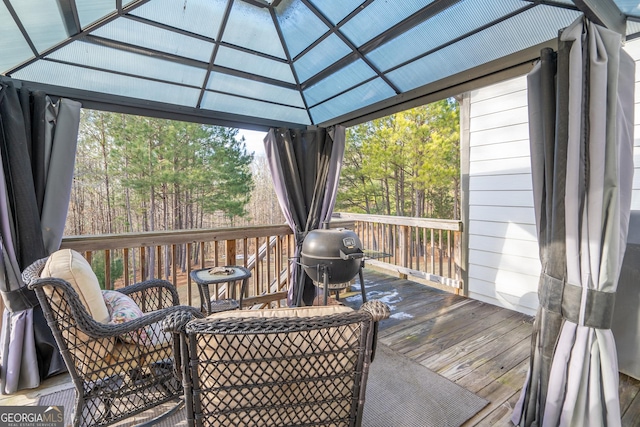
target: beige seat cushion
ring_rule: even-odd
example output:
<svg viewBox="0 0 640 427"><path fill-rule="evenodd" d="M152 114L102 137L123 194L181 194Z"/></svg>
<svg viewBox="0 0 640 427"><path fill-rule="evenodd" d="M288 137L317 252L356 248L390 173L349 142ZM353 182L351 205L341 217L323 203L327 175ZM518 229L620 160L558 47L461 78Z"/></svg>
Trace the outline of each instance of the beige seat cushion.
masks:
<svg viewBox="0 0 640 427"><path fill-rule="evenodd" d="M297 308L293 307L259 310L238 310L214 313L208 316L208 318L252 318L257 317L264 318L311 317L335 314L353 312L352 308L340 305L334 305L332 306L321 306L301 307Z"/></svg>
<svg viewBox="0 0 640 427"><path fill-rule="evenodd" d="M79 253L70 249L62 249L51 254L44 267L40 277L53 277L62 279L70 283L79 296L81 301L88 311L94 320L103 323L110 322L109 313L105 302L103 298L100 286L96 276L87 260Z"/></svg>
<svg viewBox="0 0 640 427"><path fill-rule="evenodd" d="M104 365L109 363L109 355L113 353L116 337L108 337L97 339L93 339L79 328L67 304L62 301L62 295L51 286L45 286L44 291L49 297L64 339L73 359L77 373L82 374L92 379L102 378L112 374L101 370ZM98 280L90 265L82 255L75 251L68 249L62 249L51 254L44 267L39 277L53 277L65 280L72 286L79 296L82 303L92 317L97 321L103 323L108 323L110 319L108 310L102 294Z"/></svg>

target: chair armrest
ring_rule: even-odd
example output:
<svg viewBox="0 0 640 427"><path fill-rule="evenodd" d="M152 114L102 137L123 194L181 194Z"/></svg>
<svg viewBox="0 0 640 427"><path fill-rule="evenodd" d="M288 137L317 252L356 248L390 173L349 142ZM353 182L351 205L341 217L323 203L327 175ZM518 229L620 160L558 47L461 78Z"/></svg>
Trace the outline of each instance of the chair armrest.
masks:
<svg viewBox="0 0 640 427"><path fill-rule="evenodd" d="M165 332L178 333L184 333L186 330L186 326L191 320L203 318L204 316L199 310L194 307L185 307L186 309L173 312L171 314L164 318L162 325Z"/></svg>
<svg viewBox="0 0 640 427"><path fill-rule="evenodd" d="M366 312L371 316L373 324L373 330L372 334L370 358L371 363L375 358L377 346L378 325L379 321L390 317L390 309L388 305L378 300L370 300L362 305L359 311Z"/></svg>
<svg viewBox="0 0 640 427"><path fill-rule="evenodd" d="M365 311L371 314L373 322L376 322L390 317L390 309L388 305L378 300L370 300L363 304L360 309L361 311Z"/></svg>
<svg viewBox="0 0 640 427"><path fill-rule="evenodd" d="M97 333L99 337L105 337L125 335L155 323L162 322L164 321L166 317L181 311L189 310L192 307L177 305L150 312L144 313L142 317L118 324L102 324L91 319L95 324L93 327L93 333L86 332L93 336ZM198 313L197 309L193 308L194 313Z"/></svg>
<svg viewBox="0 0 640 427"><path fill-rule="evenodd" d="M144 312L149 312L165 308L166 307L179 305L179 297L176 289L170 282L160 279L150 279L127 286L126 287L116 290L131 297Z"/></svg>
<svg viewBox="0 0 640 427"><path fill-rule="evenodd" d="M44 294L43 286L51 286L62 289L65 295L65 300L69 307L71 314L80 330L92 338L96 339L113 337L130 333L162 320L173 312L194 310L192 312L199 313L196 308L185 306L181 306L177 305L146 313L142 316L138 318L124 323L116 324L109 324L98 322L89 314L87 310L81 302L77 293L69 283L61 279L53 278L43 278L30 281L29 288L35 291L41 304L45 304L47 298Z"/></svg>
<svg viewBox="0 0 640 427"><path fill-rule="evenodd" d="M28 285L32 281L37 280L40 276L40 274L45 265L47 261L48 257L44 257L35 261L24 270L21 275L24 283Z"/></svg>

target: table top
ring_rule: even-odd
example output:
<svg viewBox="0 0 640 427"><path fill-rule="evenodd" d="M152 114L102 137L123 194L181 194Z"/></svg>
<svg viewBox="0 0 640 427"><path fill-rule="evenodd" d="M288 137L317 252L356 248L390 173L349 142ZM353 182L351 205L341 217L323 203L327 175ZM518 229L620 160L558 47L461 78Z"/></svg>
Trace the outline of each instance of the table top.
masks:
<svg viewBox="0 0 640 427"><path fill-rule="evenodd" d="M215 274L211 273L212 267L195 270L191 271L190 276L195 282L199 284L222 283L244 279L251 276L251 272L246 268L238 266L224 266L225 268L234 270L231 274Z"/></svg>

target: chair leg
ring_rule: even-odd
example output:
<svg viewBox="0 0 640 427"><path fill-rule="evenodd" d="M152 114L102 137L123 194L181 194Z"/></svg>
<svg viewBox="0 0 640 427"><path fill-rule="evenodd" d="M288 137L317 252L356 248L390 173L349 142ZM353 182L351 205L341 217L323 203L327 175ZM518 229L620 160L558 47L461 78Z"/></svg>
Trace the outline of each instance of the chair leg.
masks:
<svg viewBox="0 0 640 427"><path fill-rule="evenodd" d="M106 420L107 425L114 416L114 413L112 409L114 399L110 397L114 392L122 387L124 380L118 375L113 375L113 376L94 382L90 387L89 395L91 400L96 400L102 403L103 407L102 414L97 416L94 412L95 408L87 408L87 396L83 396L81 407L77 408L78 414L77 419L82 418L85 410L91 411L87 420L92 424Z"/></svg>
<svg viewBox="0 0 640 427"><path fill-rule="evenodd" d="M73 420L73 427L80 427L80 424L83 412L84 403L84 399L81 395L77 388L76 390L76 398L74 415Z"/></svg>
<svg viewBox="0 0 640 427"><path fill-rule="evenodd" d="M171 373L169 381L171 383L168 385L164 382L159 382L159 386L167 396L174 394L174 390L180 389L180 380L174 376L174 367L172 362L166 361L161 361L153 364L151 368L152 370L152 375L155 377L160 377L164 376L168 373Z"/></svg>

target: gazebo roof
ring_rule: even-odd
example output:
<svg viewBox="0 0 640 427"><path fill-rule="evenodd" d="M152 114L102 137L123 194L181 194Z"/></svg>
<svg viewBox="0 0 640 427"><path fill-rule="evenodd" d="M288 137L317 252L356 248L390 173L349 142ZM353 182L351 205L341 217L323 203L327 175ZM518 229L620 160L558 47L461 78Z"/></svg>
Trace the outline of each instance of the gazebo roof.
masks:
<svg viewBox="0 0 640 427"><path fill-rule="evenodd" d="M352 124L445 97L499 78L523 73L539 55L541 47L554 47L558 32L582 14L632 38L640 33L640 10L636 1L616 0L248 0L6 0L0 6L0 72L31 87L44 89L50 94L78 99L87 107L256 129L274 126L302 127L311 125Z"/></svg>

